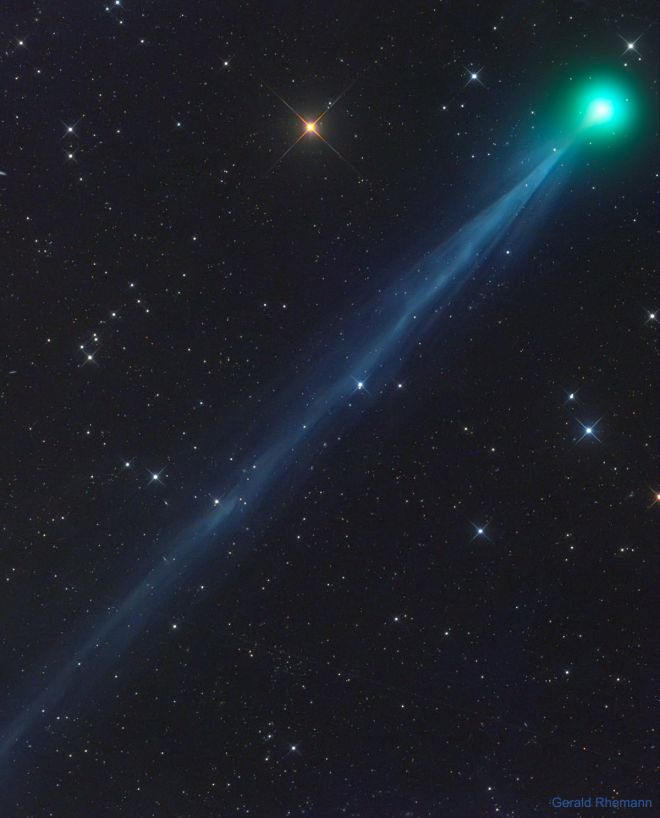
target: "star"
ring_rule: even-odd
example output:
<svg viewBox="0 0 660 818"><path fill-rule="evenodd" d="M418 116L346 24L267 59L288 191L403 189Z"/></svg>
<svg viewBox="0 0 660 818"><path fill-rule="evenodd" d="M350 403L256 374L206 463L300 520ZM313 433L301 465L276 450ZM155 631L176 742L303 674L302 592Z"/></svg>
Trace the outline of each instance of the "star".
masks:
<svg viewBox="0 0 660 818"><path fill-rule="evenodd" d="M592 423L586 424L581 421L578 421L583 431L582 435L577 439L580 441L588 437L596 440L600 442L600 439L596 433L596 429L601 419L599 419Z"/></svg>
<svg viewBox="0 0 660 818"><path fill-rule="evenodd" d="M637 48L637 44L641 38L642 35L639 35L636 39L632 40L627 39L621 35L619 35L620 39L625 43L625 48L621 55L622 56L627 54L634 53L638 55L641 60L641 56Z"/></svg>
<svg viewBox="0 0 660 818"><path fill-rule="evenodd" d="M355 388L354 391L364 392L370 394L366 386L366 381L362 379L358 379L351 377L355 384Z"/></svg>
<svg viewBox="0 0 660 818"><path fill-rule="evenodd" d="M472 523L474 531L474 534L471 540L472 541L478 538L484 538L490 540L490 538L486 532L487 524L479 524L479 525Z"/></svg>
<svg viewBox="0 0 660 818"><path fill-rule="evenodd" d="M298 111L270 86L264 82L261 83L275 96L299 119L303 126L302 132L292 145L272 164L267 173L270 173L293 149L305 136L316 136L339 158L360 177L361 175L353 165L331 144L322 136L319 130L318 125L325 116L350 89L356 80L353 80L336 98L334 101L330 102L322 113L314 119L305 119Z"/></svg>
<svg viewBox="0 0 660 818"><path fill-rule="evenodd" d="M149 484L154 483L162 483L161 476L165 470L163 468L158 472L149 472L150 476Z"/></svg>
<svg viewBox="0 0 660 818"><path fill-rule="evenodd" d="M473 83L477 83L483 87L486 87L480 77L480 73L481 73L484 67L482 67L476 70L465 67L465 71L468 77L467 81L465 84L465 86L469 85Z"/></svg>

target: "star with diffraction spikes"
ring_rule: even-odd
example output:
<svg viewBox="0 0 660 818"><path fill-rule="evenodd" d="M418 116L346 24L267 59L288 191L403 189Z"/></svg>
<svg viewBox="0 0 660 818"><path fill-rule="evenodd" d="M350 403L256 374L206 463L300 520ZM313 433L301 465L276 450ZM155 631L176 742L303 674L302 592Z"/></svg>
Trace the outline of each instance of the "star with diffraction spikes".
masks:
<svg viewBox="0 0 660 818"><path fill-rule="evenodd" d="M303 127L299 136L275 162L271 166L268 170L267 174L273 171L282 161L296 146L300 141L306 137L317 137L361 179L361 175L357 170L320 132L319 128L319 124L329 111L341 100L354 84L354 79L323 112L313 119L305 119L297 110L269 85L265 81L261 81L263 85L287 107L300 121Z"/></svg>

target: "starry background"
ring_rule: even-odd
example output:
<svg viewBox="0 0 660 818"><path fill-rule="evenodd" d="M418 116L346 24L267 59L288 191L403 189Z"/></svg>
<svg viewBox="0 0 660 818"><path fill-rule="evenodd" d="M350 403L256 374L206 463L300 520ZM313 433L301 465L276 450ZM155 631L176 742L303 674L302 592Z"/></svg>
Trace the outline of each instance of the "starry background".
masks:
<svg viewBox="0 0 660 818"><path fill-rule="evenodd" d="M16 751L3 792L2 816L164 816L353 816L364 818L552 815L549 798L598 794L651 798L650 660L655 532L655 320L654 244L655 122L652 115L630 143L573 155L558 193L529 234L515 232L401 370L401 388L361 396L363 420L335 437L299 486L235 541L218 543L211 560L181 586L130 649L47 714ZM3 367L3 513L0 677L6 721L161 554L170 533L214 504L214 490L279 391L328 350L331 323L347 319L361 294L377 290L519 177L520 158L543 148L552 132L543 112L572 76L603 66L629 79L651 109L656 95L655 8L650 2L398 3L163 3L122 1L121 5L27 3L3 9L0 230L5 277ZM348 90L322 120L323 135L347 162L312 135L269 169L300 133L300 123L264 81L307 119ZM579 436L595 421L598 438ZM640 37L632 55L623 39Z"/></svg>

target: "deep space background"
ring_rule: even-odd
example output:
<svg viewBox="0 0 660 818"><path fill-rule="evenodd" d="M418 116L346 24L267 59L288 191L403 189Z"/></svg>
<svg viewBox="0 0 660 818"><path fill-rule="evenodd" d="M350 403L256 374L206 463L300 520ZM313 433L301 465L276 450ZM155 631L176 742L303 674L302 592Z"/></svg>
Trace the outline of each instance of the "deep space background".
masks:
<svg viewBox="0 0 660 818"><path fill-rule="evenodd" d="M655 239L656 117L651 112L632 136L599 147L580 146L566 159L554 198L493 254L401 368L398 383L355 396L360 419L335 433L278 499L180 583L135 641L107 667L93 669L19 742L2 772L2 818L162 818L293 817L418 818L553 815L552 795L653 798L652 661L657 538L657 400ZM103 2L13 3L1 8L0 233L2 268L2 518L0 620L1 724L9 722L163 552L169 538L212 505L233 459L245 453L254 430L271 423L277 394L315 368L364 294L373 295L519 178L522 159L545 150L554 133L549 111L572 78L603 66L630 81L649 110L657 94L656 7L652 2L122 2L106 7ZM323 135L347 162L312 134L271 167L299 134L300 122L263 81L307 118L349 89L323 119ZM598 438L583 435L584 425L597 423ZM641 36L632 56L622 40Z"/></svg>

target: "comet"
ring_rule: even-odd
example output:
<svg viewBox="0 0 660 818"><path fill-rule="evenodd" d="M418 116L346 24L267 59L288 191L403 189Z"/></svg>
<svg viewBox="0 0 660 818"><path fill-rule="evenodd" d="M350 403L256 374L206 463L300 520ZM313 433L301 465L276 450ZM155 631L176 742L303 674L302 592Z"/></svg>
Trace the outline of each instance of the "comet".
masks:
<svg viewBox="0 0 660 818"><path fill-rule="evenodd" d="M59 647L59 655L42 667L53 668L47 676L41 668L32 675L32 686L23 682L25 701L0 724L0 768L7 768L18 752L34 747L39 730L44 731L60 708L78 706L93 684L104 680L130 645L166 611L180 587L214 555L232 549L245 529L263 525L285 507L286 500L302 481L306 468L328 440L336 440L348 425L357 423L382 394L402 383L397 371L428 333L448 332L442 321L443 312L463 288L475 285L480 270L511 229L524 209L549 181L567 148L556 148L506 192L435 247L388 285L381 281L371 300L353 312L353 328L328 345L329 352L314 362L300 380L293 379L262 422L260 438L253 442L244 461L224 474L219 474L210 496L221 499L208 512L195 519L153 558L152 568L137 576L110 606L106 601L91 622L82 626L69 647Z"/></svg>

